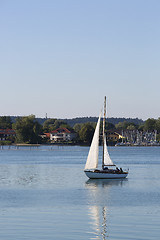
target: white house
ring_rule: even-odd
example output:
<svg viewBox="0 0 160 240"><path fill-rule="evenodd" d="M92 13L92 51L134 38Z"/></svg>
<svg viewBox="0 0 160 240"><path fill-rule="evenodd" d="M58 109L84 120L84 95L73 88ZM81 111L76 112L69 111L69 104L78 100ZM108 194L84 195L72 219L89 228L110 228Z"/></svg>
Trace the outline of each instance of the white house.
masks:
<svg viewBox="0 0 160 240"><path fill-rule="evenodd" d="M59 128L51 132L50 133L50 140L54 142L70 141L74 139L76 135L77 134L73 131L71 131L66 128Z"/></svg>

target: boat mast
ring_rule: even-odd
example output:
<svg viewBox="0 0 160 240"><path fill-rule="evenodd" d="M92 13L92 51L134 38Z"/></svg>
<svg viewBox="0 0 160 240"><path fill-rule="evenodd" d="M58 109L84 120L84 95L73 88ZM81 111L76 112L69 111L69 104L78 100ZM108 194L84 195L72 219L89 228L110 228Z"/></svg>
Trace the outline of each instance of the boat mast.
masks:
<svg viewBox="0 0 160 240"><path fill-rule="evenodd" d="M106 112L106 97L105 95L104 104L104 112L103 125L103 152L102 165L102 169L104 169L104 145L105 131L105 126Z"/></svg>

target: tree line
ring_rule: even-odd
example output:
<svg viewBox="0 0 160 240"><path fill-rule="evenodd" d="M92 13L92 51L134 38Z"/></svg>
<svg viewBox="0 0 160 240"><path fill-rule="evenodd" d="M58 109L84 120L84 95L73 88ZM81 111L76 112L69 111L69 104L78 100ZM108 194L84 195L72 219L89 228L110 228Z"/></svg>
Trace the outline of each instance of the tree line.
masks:
<svg viewBox="0 0 160 240"><path fill-rule="evenodd" d="M95 130L96 122L77 123L72 127L65 121L54 118L50 119L46 119L41 125L34 115L24 117L17 117L15 122L12 122L11 117L5 116L0 117L0 129L13 129L16 133L16 137L11 139L7 139L14 143L27 143L31 144L40 143L45 143L48 141L41 138L42 133L48 133L58 128L66 128L76 133L76 137L74 140L74 144L90 144ZM134 130L147 131L151 132L152 131L157 130L157 140L160 140L160 118L156 119L150 118L145 121L138 124L132 122L126 121L122 121L114 125L113 123L106 122L106 130L118 131L120 132L123 130ZM102 129L102 123L101 125L101 131Z"/></svg>

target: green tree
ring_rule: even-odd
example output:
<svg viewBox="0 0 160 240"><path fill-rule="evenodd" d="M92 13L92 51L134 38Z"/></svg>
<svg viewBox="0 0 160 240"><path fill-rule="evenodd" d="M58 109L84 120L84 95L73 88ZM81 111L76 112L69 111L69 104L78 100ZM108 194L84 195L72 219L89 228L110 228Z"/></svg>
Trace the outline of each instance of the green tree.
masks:
<svg viewBox="0 0 160 240"><path fill-rule="evenodd" d="M67 129L72 131L74 129L66 123L62 123L61 125L60 123L60 128L67 128Z"/></svg>
<svg viewBox="0 0 160 240"><path fill-rule="evenodd" d="M160 132L160 119L159 117L156 121L155 128L158 132L159 134Z"/></svg>
<svg viewBox="0 0 160 240"><path fill-rule="evenodd" d="M78 123L76 124L75 124L73 128L75 132L79 134L80 131L83 125L84 124Z"/></svg>
<svg viewBox="0 0 160 240"><path fill-rule="evenodd" d="M76 138L77 142L87 142L87 141L83 139L82 134L83 129L81 132L81 128L82 129L85 127L87 126L85 125L93 127L94 130L96 126L96 123L92 122L87 122L89 123L79 123L75 124L73 128L76 133L77 133L77 137ZM91 138L93 135L91 131L91 133ZM90 139L89 142L91 141Z"/></svg>
<svg viewBox="0 0 160 240"><path fill-rule="evenodd" d="M45 132L49 132L53 130L54 128L54 124L57 119L50 119L46 120L43 124L43 131Z"/></svg>
<svg viewBox="0 0 160 240"><path fill-rule="evenodd" d="M0 117L0 129L11 129L12 127L12 122L10 117L8 116L4 116Z"/></svg>
<svg viewBox="0 0 160 240"><path fill-rule="evenodd" d="M119 123L115 125L116 129L118 129L122 130L123 129L124 131L125 127L124 122L119 122Z"/></svg>
<svg viewBox="0 0 160 240"><path fill-rule="evenodd" d="M41 142L40 141L40 139L39 135L42 131L42 126L35 120L35 116L33 115L31 115L27 117L21 117L16 119L16 121L13 125L13 128L16 132L16 142L19 143L28 143L32 144Z"/></svg>
<svg viewBox="0 0 160 240"><path fill-rule="evenodd" d="M119 122L119 123L115 125L116 129L123 130L128 130L126 129L130 130L133 130L138 128L139 127L135 124L131 122L123 121L125 122Z"/></svg>
<svg viewBox="0 0 160 240"><path fill-rule="evenodd" d="M139 132L140 131L144 131L144 124L140 124L138 127Z"/></svg>
<svg viewBox="0 0 160 240"><path fill-rule="evenodd" d="M45 121L43 125L43 131L46 132L50 132L56 129L61 127L62 128L66 128L70 130L72 129L67 123L62 120L54 119L49 119Z"/></svg>
<svg viewBox="0 0 160 240"><path fill-rule="evenodd" d="M147 131L154 131L156 128L156 120L152 118L150 118L146 120L144 124L144 130Z"/></svg>
<svg viewBox="0 0 160 240"><path fill-rule="evenodd" d="M127 129L128 130L135 130L136 129L135 125L132 124L128 126Z"/></svg>
<svg viewBox="0 0 160 240"><path fill-rule="evenodd" d="M87 144L90 144L92 140L95 128L94 130L94 127L89 123L84 124L83 126L79 132L79 134L80 140Z"/></svg>
<svg viewBox="0 0 160 240"><path fill-rule="evenodd" d="M66 124L67 123L62 120L56 120L53 126L53 130L54 130L61 127L70 128L70 126Z"/></svg>
<svg viewBox="0 0 160 240"><path fill-rule="evenodd" d="M115 125L111 123L110 124L107 120L106 122L106 126L105 129L107 130L111 130L115 128Z"/></svg>

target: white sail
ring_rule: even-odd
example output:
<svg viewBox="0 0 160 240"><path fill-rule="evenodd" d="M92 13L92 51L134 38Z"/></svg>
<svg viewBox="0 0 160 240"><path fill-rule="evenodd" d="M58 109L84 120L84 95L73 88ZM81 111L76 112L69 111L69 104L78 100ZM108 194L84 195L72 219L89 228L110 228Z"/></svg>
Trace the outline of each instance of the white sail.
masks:
<svg viewBox="0 0 160 240"><path fill-rule="evenodd" d="M85 171L87 169L94 169L98 167L98 163L99 147L99 132L100 126L101 114L100 114L97 124L93 138L89 152L87 160L85 167Z"/></svg>
<svg viewBox="0 0 160 240"><path fill-rule="evenodd" d="M112 161L108 152L106 141L106 135L104 135L104 165L112 166L116 166L115 165Z"/></svg>

